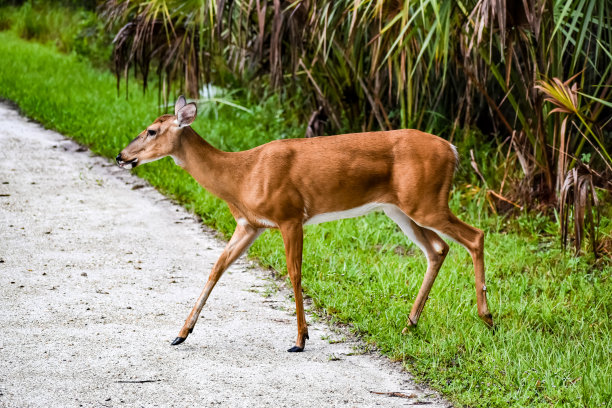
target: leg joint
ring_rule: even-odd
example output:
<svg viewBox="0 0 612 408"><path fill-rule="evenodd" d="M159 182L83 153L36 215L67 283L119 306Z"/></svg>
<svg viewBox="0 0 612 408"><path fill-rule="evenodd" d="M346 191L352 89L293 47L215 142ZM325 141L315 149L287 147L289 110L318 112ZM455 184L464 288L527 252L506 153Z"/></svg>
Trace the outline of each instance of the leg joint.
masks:
<svg viewBox="0 0 612 408"><path fill-rule="evenodd" d="M433 250L428 253L428 260L433 263L437 264L443 262L445 258L449 251L449 246L442 240L434 240L431 245Z"/></svg>
<svg viewBox="0 0 612 408"><path fill-rule="evenodd" d="M476 244L477 249L483 249L484 247L484 241L485 235L483 231L479 229L477 229Z"/></svg>

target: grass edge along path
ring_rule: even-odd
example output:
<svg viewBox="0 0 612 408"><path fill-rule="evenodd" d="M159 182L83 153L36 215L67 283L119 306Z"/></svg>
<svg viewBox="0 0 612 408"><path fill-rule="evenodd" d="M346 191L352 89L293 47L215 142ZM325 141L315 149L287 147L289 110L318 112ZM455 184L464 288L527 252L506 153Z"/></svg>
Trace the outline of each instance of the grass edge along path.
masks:
<svg viewBox="0 0 612 408"><path fill-rule="evenodd" d="M456 403L473 406L605 406L612 398L610 313L612 309L611 267L592 271L584 260L563 256L554 238L542 238L543 221L537 218L522 218L520 232L511 232L500 218L481 218L478 206L457 192L450 203L460 218L487 231L486 244L487 284L491 309L499 329L492 333L477 317L471 260L465 250L453 244L416 330L404 336L400 334L425 270L425 259L384 215L380 214L308 227L305 236L303 282L307 293L323 311L352 326L390 358L402 360L418 379L426 381ZM21 40L11 33L0 33L0 97L14 101L24 114L90 147L92 151L110 158L159 114L155 96L133 88L129 101L117 96L114 77L110 73L97 71L75 57L61 54L50 47ZM290 136L270 109L254 107L252 114L226 108L200 117L193 128L214 145L231 149L255 146L273 138ZM206 192L168 158L137 169L137 174L202 217L205 223L229 236L235 224L224 204ZM249 252L264 265L285 272L283 244L277 231L263 233ZM208 273L198 269L192 273Z"/></svg>

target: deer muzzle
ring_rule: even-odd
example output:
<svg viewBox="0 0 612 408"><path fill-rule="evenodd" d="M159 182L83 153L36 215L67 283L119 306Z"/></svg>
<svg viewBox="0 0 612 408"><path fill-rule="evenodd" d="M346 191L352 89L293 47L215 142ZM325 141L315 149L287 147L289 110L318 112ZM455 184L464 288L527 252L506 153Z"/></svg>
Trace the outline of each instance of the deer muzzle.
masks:
<svg viewBox="0 0 612 408"><path fill-rule="evenodd" d="M121 152L118 156L117 154L116 160L117 164L122 168L131 169L137 166L138 162L138 158L136 158L129 160L124 160L122 157Z"/></svg>

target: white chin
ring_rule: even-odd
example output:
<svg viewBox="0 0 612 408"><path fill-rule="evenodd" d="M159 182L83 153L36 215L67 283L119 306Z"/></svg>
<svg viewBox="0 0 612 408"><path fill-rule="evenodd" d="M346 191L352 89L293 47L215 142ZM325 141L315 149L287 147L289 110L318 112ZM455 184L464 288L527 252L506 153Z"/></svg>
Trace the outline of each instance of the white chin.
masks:
<svg viewBox="0 0 612 408"><path fill-rule="evenodd" d="M138 165L138 160L134 160L136 161L126 162L124 162L119 164L120 167L126 169L130 169L134 168L137 163Z"/></svg>
<svg viewBox="0 0 612 408"><path fill-rule="evenodd" d="M137 159L134 159L134 160L128 163L127 164L127 169L134 169L132 168L137 167L135 166L141 162Z"/></svg>

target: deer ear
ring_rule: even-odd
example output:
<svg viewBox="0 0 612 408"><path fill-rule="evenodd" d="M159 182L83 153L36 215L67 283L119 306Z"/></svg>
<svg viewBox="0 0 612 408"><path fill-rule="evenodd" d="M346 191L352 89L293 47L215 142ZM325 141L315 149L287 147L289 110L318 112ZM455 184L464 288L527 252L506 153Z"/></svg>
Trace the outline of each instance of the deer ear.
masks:
<svg viewBox="0 0 612 408"><path fill-rule="evenodd" d="M179 109L176 115L177 117L176 121L179 127L184 127L189 125L195 120L197 113L197 108L195 103L189 103Z"/></svg>
<svg viewBox="0 0 612 408"><path fill-rule="evenodd" d="M175 115L178 115L179 110L186 105L186 100L184 96L182 95L180 95L176 102L175 107Z"/></svg>

